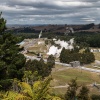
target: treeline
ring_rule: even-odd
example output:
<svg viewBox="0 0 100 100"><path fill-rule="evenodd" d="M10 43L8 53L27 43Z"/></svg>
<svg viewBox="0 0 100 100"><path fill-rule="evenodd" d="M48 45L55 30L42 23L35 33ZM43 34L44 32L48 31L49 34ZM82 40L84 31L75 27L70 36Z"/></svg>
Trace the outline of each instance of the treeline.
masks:
<svg viewBox="0 0 100 100"><path fill-rule="evenodd" d="M14 33L18 34L16 33L38 33L42 30L36 30L31 27L25 27L21 28L17 28L9 30L6 30L6 32Z"/></svg>
<svg viewBox="0 0 100 100"><path fill-rule="evenodd" d="M63 48L60 55L60 62L65 63L69 63L73 61L80 61L81 64L87 64L91 63L95 61L95 57L94 57L93 53L90 52L89 48L87 48L81 53L78 51L81 49L75 48L72 50L68 50L64 48Z"/></svg>
<svg viewBox="0 0 100 100"><path fill-rule="evenodd" d="M28 39L34 38L38 38L39 36L38 32L37 34L33 33L16 33L18 34L14 33L12 34L18 37L22 37L20 38L25 39L30 38Z"/></svg>
<svg viewBox="0 0 100 100"><path fill-rule="evenodd" d="M78 45L83 46L98 47L100 47L100 33L86 32L77 32L79 33L70 34L67 36L64 35L64 33L59 33L61 34L55 33L44 33L42 34L42 38L47 38L52 39L52 37L55 38L59 38L59 39L67 41L72 38L75 38L75 41ZM23 39L28 38L38 38L39 34L31 33L18 33L13 35L17 36L15 35L20 36L24 37L23 38Z"/></svg>
<svg viewBox="0 0 100 100"><path fill-rule="evenodd" d="M88 34L84 33L80 34L82 33L77 33L75 37L75 40L77 44L81 45L86 44L91 47L100 47L100 33L93 33L89 34L91 33Z"/></svg>
<svg viewBox="0 0 100 100"><path fill-rule="evenodd" d="M87 30L94 27L96 25L93 23L89 23L91 24L84 25L79 28L75 29L77 28L74 28L75 31L80 30Z"/></svg>

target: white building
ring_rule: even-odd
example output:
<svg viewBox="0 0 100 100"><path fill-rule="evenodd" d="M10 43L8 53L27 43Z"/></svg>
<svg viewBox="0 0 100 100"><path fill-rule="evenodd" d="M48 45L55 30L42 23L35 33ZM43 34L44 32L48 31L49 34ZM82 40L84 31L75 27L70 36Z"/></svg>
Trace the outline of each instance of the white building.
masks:
<svg viewBox="0 0 100 100"><path fill-rule="evenodd" d="M100 49L90 49L91 52L100 52Z"/></svg>

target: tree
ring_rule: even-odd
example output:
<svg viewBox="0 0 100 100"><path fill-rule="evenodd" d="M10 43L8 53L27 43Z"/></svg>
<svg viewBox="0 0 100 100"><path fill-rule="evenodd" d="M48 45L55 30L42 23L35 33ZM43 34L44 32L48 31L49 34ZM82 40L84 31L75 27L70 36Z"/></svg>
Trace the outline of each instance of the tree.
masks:
<svg viewBox="0 0 100 100"><path fill-rule="evenodd" d="M69 63L73 61L79 61L80 59L80 52L79 54L78 50L74 49L76 50L68 50L64 48L63 48L60 55L60 62L67 63Z"/></svg>
<svg viewBox="0 0 100 100"><path fill-rule="evenodd" d="M92 100L100 100L100 95L93 94L91 97Z"/></svg>
<svg viewBox="0 0 100 100"><path fill-rule="evenodd" d="M12 35L13 34L4 33L1 37L3 41L4 42L0 43L0 56L1 54L0 59L0 66L1 64L0 69L0 73L1 71L0 76L1 76L0 79L2 79L0 80L5 79L3 80L16 78L21 79L23 76L23 68L26 61L26 58L24 57L25 56L19 53L19 48L16 44L17 42L17 38ZM3 85L2 83L2 88L6 86L4 86L3 87L4 83ZM1 81L0 81L0 82L1 85Z"/></svg>
<svg viewBox="0 0 100 100"><path fill-rule="evenodd" d="M81 63L86 64L87 64L91 63L95 61L95 57L93 53L89 52L88 52L81 54Z"/></svg>
<svg viewBox="0 0 100 100"><path fill-rule="evenodd" d="M6 22L3 17L2 19L0 14L0 35L1 33L0 40L0 85L1 85L0 89L6 89L4 90L8 89L12 82L13 78L17 78L21 80L21 77L22 79L24 73L23 72L23 68L26 61L26 59L20 52L19 54L19 50L20 50L18 45L15 45L19 42L19 38L18 38L12 34L8 33L4 33L4 32L6 25L5 26Z"/></svg>
<svg viewBox="0 0 100 100"><path fill-rule="evenodd" d="M82 86L82 87L77 97L78 99L79 100L89 100L89 90L86 86Z"/></svg>
<svg viewBox="0 0 100 100"><path fill-rule="evenodd" d="M47 64L52 68L55 64L55 59L53 55L50 55L47 59Z"/></svg>
<svg viewBox="0 0 100 100"><path fill-rule="evenodd" d="M87 64L91 63L95 61L95 57L93 53L91 53L88 47L87 47L84 52L80 53L79 50L76 49L76 48L72 50L68 50L64 48L62 50L60 56L60 62L65 63L69 63L73 61L79 61L83 64Z"/></svg>
<svg viewBox="0 0 100 100"><path fill-rule="evenodd" d="M32 73L37 72L39 76L42 76L40 77L44 78L50 74L51 72L51 66L49 69L48 64L44 63L44 60L42 59L39 60L41 61L36 60L30 61L32 60L27 61L25 65L25 70L32 71Z"/></svg>
<svg viewBox="0 0 100 100"><path fill-rule="evenodd" d="M41 76L39 76L37 71L36 70L33 74L32 71L24 71L24 75L22 79L23 81L24 82L28 84L32 85L33 83L34 82L41 79Z"/></svg>
<svg viewBox="0 0 100 100"><path fill-rule="evenodd" d="M77 95L76 96L76 92L78 88L78 86L76 80L77 79L72 79L68 85L69 85L69 86L65 95L65 100L75 100Z"/></svg>
<svg viewBox="0 0 100 100"><path fill-rule="evenodd" d="M0 16L0 34L2 34L6 28L6 20L5 19L1 17L2 13L1 11Z"/></svg>
<svg viewBox="0 0 100 100"><path fill-rule="evenodd" d="M66 50L67 49L63 48L60 54L60 62L65 63L66 63L66 53L65 55Z"/></svg>
<svg viewBox="0 0 100 100"><path fill-rule="evenodd" d="M100 24L98 24L98 28L100 29Z"/></svg>

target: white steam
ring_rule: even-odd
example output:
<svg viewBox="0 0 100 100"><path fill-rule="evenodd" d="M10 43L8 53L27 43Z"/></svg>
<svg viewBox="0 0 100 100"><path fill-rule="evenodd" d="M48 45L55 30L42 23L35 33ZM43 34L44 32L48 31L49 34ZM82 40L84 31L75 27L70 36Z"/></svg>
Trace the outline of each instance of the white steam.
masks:
<svg viewBox="0 0 100 100"><path fill-rule="evenodd" d="M57 53L58 48L53 45L54 46L51 46L48 53L46 54L51 55L51 54L54 55Z"/></svg>
<svg viewBox="0 0 100 100"><path fill-rule="evenodd" d="M42 29L39 35L39 40L41 38L42 34Z"/></svg>
<svg viewBox="0 0 100 100"><path fill-rule="evenodd" d="M71 49L69 50L74 49L73 45L74 41L74 38L71 38L73 39L69 39L71 40L67 42L65 41L60 41L62 40L55 41L55 44L57 44L61 46L61 47L62 48L58 49L59 48L53 45L49 48L49 52L46 54L51 55L57 55L59 57L61 52L64 46L65 49Z"/></svg>

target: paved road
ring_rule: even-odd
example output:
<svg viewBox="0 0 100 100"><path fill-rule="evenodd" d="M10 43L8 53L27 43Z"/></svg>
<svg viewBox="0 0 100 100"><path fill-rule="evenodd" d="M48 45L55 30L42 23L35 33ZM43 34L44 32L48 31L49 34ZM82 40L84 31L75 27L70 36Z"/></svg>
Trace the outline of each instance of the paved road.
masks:
<svg viewBox="0 0 100 100"><path fill-rule="evenodd" d="M42 58L38 58L33 56L29 56L25 54L24 55L27 59L36 60L34 59L39 60ZM57 61L55 61L55 65L56 64L64 66L71 67L70 64L61 63ZM42 59L46 62L47 62L47 59Z"/></svg>
<svg viewBox="0 0 100 100"><path fill-rule="evenodd" d="M83 67L81 67L82 70L86 70L92 72L100 73L100 70L96 69L89 68Z"/></svg>

